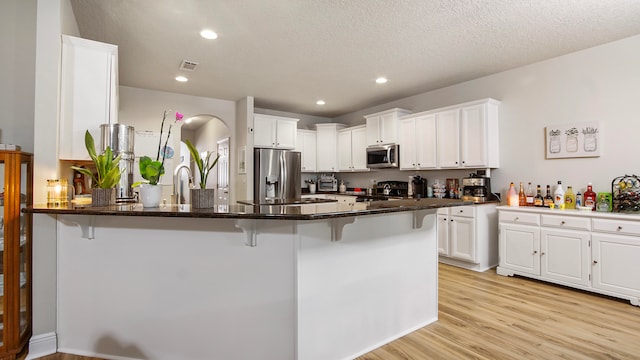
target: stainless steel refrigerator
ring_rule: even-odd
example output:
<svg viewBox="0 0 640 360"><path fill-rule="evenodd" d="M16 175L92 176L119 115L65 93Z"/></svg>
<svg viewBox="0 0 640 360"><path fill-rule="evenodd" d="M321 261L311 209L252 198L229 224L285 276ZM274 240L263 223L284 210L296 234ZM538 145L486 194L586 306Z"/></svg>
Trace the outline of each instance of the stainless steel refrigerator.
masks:
<svg viewBox="0 0 640 360"><path fill-rule="evenodd" d="M254 198L253 200L255 204L283 204L292 203L301 199L301 153L296 151L275 149L259 148L254 148Z"/></svg>

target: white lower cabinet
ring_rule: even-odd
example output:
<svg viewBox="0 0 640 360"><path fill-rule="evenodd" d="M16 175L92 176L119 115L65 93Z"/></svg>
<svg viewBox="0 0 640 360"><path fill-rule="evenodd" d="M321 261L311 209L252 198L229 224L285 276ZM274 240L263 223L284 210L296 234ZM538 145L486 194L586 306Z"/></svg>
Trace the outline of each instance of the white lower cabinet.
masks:
<svg viewBox="0 0 640 360"><path fill-rule="evenodd" d="M598 213L528 208L514 208L499 206L499 263L497 274L509 276L519 275L621 298L627 299L636 306L640 305L640 277L633 272L640 260L640 216L609 213Z"/></svg>
<svg viewBox="0 0 640 360"><path fill-rule="evenodd" d="M497 250L497 221L496 204L487 204L483 205L471 205L437 209L437 226L439 257L441 262L478 271L484 271L496 265L498 257Z"/></svg>

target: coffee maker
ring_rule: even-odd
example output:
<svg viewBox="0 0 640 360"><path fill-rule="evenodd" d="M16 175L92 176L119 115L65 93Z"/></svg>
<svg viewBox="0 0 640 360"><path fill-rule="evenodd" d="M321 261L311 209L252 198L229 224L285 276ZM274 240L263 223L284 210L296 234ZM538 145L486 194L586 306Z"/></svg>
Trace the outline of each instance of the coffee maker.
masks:
<svg viewBox="0 0 640 360"><path fill-rule="evenodd" d="M462 190L463 192L461 198L464 201L472 201L478 203L485 202L493 199L491 191L490 178L477 174L472 173L467 177L462 179Z"/></svg>

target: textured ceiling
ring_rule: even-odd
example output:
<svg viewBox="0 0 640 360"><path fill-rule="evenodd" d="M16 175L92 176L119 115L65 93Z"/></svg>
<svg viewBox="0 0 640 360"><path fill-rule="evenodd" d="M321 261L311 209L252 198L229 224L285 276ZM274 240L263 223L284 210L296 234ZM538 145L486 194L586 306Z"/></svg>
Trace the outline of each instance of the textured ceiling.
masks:
<svg viewBox="0 0 640 360"><path fill-rule="evenodd" d="M256 107L330 117L510 69L634 35L640 34L640 1L636 0L440 0L94 0L70 0L82 37L119 45L119 77L121 85L237 101L246 96L254 96ZM193 72L180 71L179 66L183 58L201 63ZM200 38L199 31L208 27L220 34L217 40L210 41ZM173 77L182 73L191 79L186 83L177 83ZM378 85L373 81L379 76L389 77L388 84ZM327 101L325 106L314 105L319 98Z"/></svg>

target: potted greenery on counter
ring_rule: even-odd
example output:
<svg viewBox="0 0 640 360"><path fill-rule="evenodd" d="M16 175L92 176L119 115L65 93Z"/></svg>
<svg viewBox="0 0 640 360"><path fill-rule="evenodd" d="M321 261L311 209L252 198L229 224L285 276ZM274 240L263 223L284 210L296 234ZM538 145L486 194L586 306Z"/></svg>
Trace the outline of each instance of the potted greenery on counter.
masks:
<svg viewBox="0 0 640 360"><path fill-rule="evenodd" d="M198 169L200 179L199 188L191 189L191 204L193 208L213 208L215 199L215 189L207 189L206 186L207 180L210 173L216 165L220 157L219 153L212 162L212 158L213 152L206 151L202 157L195 147L188 139L184 141Z"/></svg>
<svg viewBox="0 0 640 360"><path fill-rule="evenodd" d="M122 171L119 167L120 156L114 157L111 148L107 147L103 153L98 155L96 151L94 139L88 130L85 133L85 147L96 168L96 173L84 167L71 166L71 168L91 178L92 180L92 206L106 206L115 203L115 187L120 181Z"/></svg>

